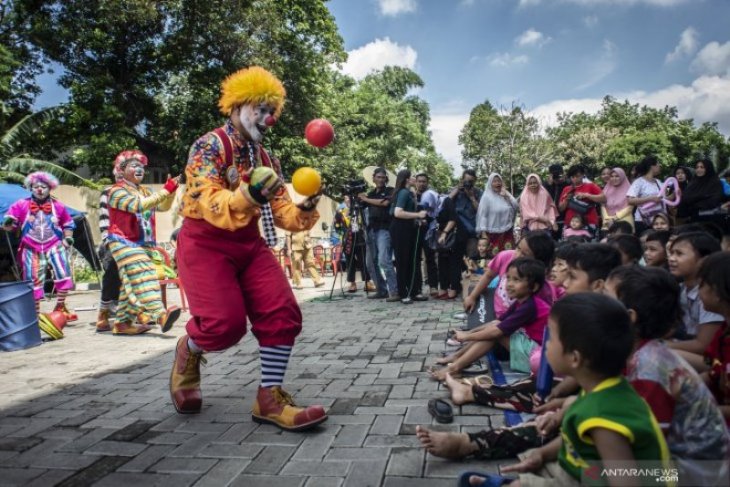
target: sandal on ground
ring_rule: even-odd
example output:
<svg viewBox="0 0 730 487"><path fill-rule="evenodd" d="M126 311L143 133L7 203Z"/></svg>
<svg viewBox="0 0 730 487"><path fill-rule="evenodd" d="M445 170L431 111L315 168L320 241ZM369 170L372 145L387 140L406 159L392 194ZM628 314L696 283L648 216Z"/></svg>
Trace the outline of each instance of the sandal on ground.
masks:
<svg viewBox="0 0 730 487"><path fill-rule="evenodd" d="M461 487L473 487L473 485L470 481L471 476L477 476L486 479L481 483L476 485L480 487L500 487L503 485L507 485L515 479L504 477L498 475L479 472L469 471L470 472L465 472L460 475L458 486Z"/></svg>
<svg viewBox="0 0 730 487"><path fill-rule="evenodd" d="M435 419L439 423L449 423L453 422L453 409L451 405L444 400L440 399L431 399L428 403L428 411Z"/></svg>

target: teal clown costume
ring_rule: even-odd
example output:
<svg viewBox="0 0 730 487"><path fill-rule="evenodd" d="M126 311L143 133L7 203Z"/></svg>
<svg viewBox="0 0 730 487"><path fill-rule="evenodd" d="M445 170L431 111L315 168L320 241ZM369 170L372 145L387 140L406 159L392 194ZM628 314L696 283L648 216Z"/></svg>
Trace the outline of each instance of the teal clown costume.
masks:
<svg viewBox="0 0 730 487"><path fill-rule="evenodd" d="M300 431L314 427L328 419L322 406L299 407L281 387L295 339L302 329L302 316L287 279L271 250L276 243L275 225L292 232L306 231L313 227L319 216L315 209L318 196L311 197L298 205L293 204L284 186L277 161L270 158L261 145L264 134L281 113L286 91L277 77L258 66L239 70L224 81L219 104L222 112L230 118L225 125L199 138L190 149L186 171L187 181L181 211L185 218L178 238L177 259L179 274L185 287L192 316L186 327L187 334L178 341L171 376L170 391L174 406L179 413L197 413L201 411L200 364L204 352L221 351L233 346L245 335L247 318L258 342L261 365L261 382L253 408L253 421L269 423L290 431ZM263 228L263 237L259 230L259 219Z"/></svg>
<svg viewBox="0 0 730 487"><path fill-rule="evenodd" d="M168 331L181 314L181 310L175 306L165 309L162 301L157 272L151 258L152 250L155 245L155 211L168 211L172 205L178 184L177 178L168 179L162 190L155 193L140 184L144 175L144 168L147 164L147 158L141 151L125 151L116 156L115 165L124 177L108 190L107 204L109 216L109 225L106 244L118 268L121 281L121 287L115 322L112 331L114 335L134 335L144 333L152 329L148 324L136 325L137 317L143 317L146 322L159 324L164 332Z"/></svg>

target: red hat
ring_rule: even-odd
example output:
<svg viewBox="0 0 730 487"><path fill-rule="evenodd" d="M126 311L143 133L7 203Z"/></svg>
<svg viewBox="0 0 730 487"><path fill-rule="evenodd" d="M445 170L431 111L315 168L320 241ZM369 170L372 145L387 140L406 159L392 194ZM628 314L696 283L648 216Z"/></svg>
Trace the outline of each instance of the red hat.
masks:
<svg viewBox="0 0 730 487"><path fill-rule="evenodd" d="M114 161L114 170L123 170L127 163L133 160L139 161L142 165L146 166L148 163L148 159L146 155L138 150L127 150L123 151L117 155Z"/></svg>

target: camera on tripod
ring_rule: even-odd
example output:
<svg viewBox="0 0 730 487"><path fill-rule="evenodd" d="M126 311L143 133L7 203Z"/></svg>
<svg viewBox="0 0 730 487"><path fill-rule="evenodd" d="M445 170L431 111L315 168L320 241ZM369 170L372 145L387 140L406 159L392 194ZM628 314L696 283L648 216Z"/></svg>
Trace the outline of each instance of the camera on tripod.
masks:
<svg viewBox="0 0 730 487"><path fill-rule="evenodd" d="M343 185L343 189L345 193L351 196L360 194L367 190L368 186L364 179L360 178L360 179L351 180L347 182Z"/></svg>

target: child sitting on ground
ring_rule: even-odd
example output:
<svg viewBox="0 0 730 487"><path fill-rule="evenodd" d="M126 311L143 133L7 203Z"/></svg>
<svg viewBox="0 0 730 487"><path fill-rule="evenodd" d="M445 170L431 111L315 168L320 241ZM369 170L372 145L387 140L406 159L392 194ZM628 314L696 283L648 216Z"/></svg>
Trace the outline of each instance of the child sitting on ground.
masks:
<svg viewBox="0 0 730 487"><path fill-rule="evenodd" d="M606 278L613 269L621 265L621 256L618 250L608 244L579 244L566 258L568 273L564 283L567 295L581 292L601 292Z"/></svg>
<svg viewBox="0 0 730 487"><path fill-rule="evenodd" d="M643 461L653 461L664 467L669 467L669 452L656 420L648 406L621 375L634 344L631 331L629 315L620 303L606 296L594 293L580 293L565 297L554 305L549 318L550 339L547 344L547 359L556 374L569 376L575 379L583 391L567 410L560 427L561 435L543 447L527 451L520 455L521 462L501 468L501 473L519 473L519 479L512 485L580 485L581 480L592 478L591 464L603 465L605 470L599 470L600 480L611 484L622 479L611 476L611 468L621 468ZM491 476L468 473L463 478L472 486L490 480L492 485L501 485L510 481ZM656 484L655 478L633 479Z"/></svg>
<svg viewBox="0 0 730 487"><path fill-rule="evenodd" d="M554 288L557 299L560 299L565 293L565 282L568 276L568 272L567 257L576 249L579 244L572 242L564 242L559 245L555 252L554 258L549 277L549 281Z"/></svg>
<svg viewBox="0 0 730 487"><path fill-rule="evenodd" d="M647 402L662 428L672 457L679 469L682 485L722 485L728 482L729 439L724 419L711 393L695 370L670 350L662 340L682 318L679 303L679 286L666 270L625 266L614 270L605 284L605 294L621 301L628 310L631 318L635 345L624 374L638 394ZM730 267L721 265L727 273Z"/></svg>
<svg viewBox="0 0 730 487"><path fill-rule="evenodd" d="M637 264L642 257L643 253L642 245L639 239L635 235L620 234L608 238L606 243L617 249L621 255L621 261L622 265L632 265Z"/></svg>
<svg viewBox="0 0 730 487"><path fill-rule="evenodd" d="M711 368L706 374L710 388L718 402L726 422L730 427L730 329L728 325L730 321L730 252L721 252L706 257L701 266L698 275L700 282L699 295L707 311L720 314L724 317L724 321L713 337L705 352L705 359Z"/></svg>
<svg viewBox="0 0 730 487"><path fill-rule="evenodd" d="M555 248L555 244L550 235L545 232L538 231L525 234L519 242L515 250L505 250L497 254L489 263L479 281L463 302L464 310L468 313L472 312L480 296L484 292L495 277L499 278L493 301L495 314L498 319L506 312L513 302L508 296L506 290L506 276L508 265L515 259L521 257L533 258L543 263L547 269L550 266ZM539 297L549 304L553 303L555 296L551 285L546 285L540 290Z"/></svg>
<svg viewBox="0 0 730 487"><path fill-rule="evenodd" d="M676 351L701 373L707 369L702 357L713 337L724 321L721 315L707 311L699 297L699 287L700 281L698 275L701 264L704 258L720 250L720 243L707 233L703 232L680 233L670 245L668 261L670 273L677 278L682 280L680 299L683 314L682 325L675 337L679 339L668 343L669 347Z"/></svg>
<svg viewBox="0 0 730 487"><path fill-rule="evenodd" d="M510 352L510 367L514 370L522 372L530 372L529 357L533 350L541 345L549 311L551 306L537 296L545 283L546 275L545 266L539 261L529 258L517 258L508 265L506 289L509 297L513 302L501 318L471 331L460 331L455 334L456 340L469 343L453 354L438 360L436 364L447 364L445 368L430 371L432 379L444 381L447 374L457 374L472 363L482 357L498 343Z"/></svg>
<svg viewBox="0 0 730 487"><path fill-rule="evenodd" d="M568 226L563 230L563 239L566 239L574 237L580 237L589 240L593 237L592 235L586 228L584 220L582 216L578 214L574 214L571 219Z"/></svg>
<svg viewBox="0 0 730 487"><path fill-rule="evenodd" d="M633 235L634 230L631 224L627 221L619 220L612 223L607 230L605 237L609 238L614 235L625 234Z"/></svg>
<svg viewBox="0 0 730 487"><path fill-rule="evenodd" d="M483 275L487 266L490 256L488 239L480 238L477 244L477 253L468 257L464 258L467 269L470 274L479 276Z"/></svg>
<svg viewBox="0 0 730 487"><path fill-rule="evenodd" d="M645 266L650 267L657 267L665 269L668 269L667 254L666 250L670 235L669 231L657 231L651 230L646 237L644 245L644 249L643 258Z"/></svg>

